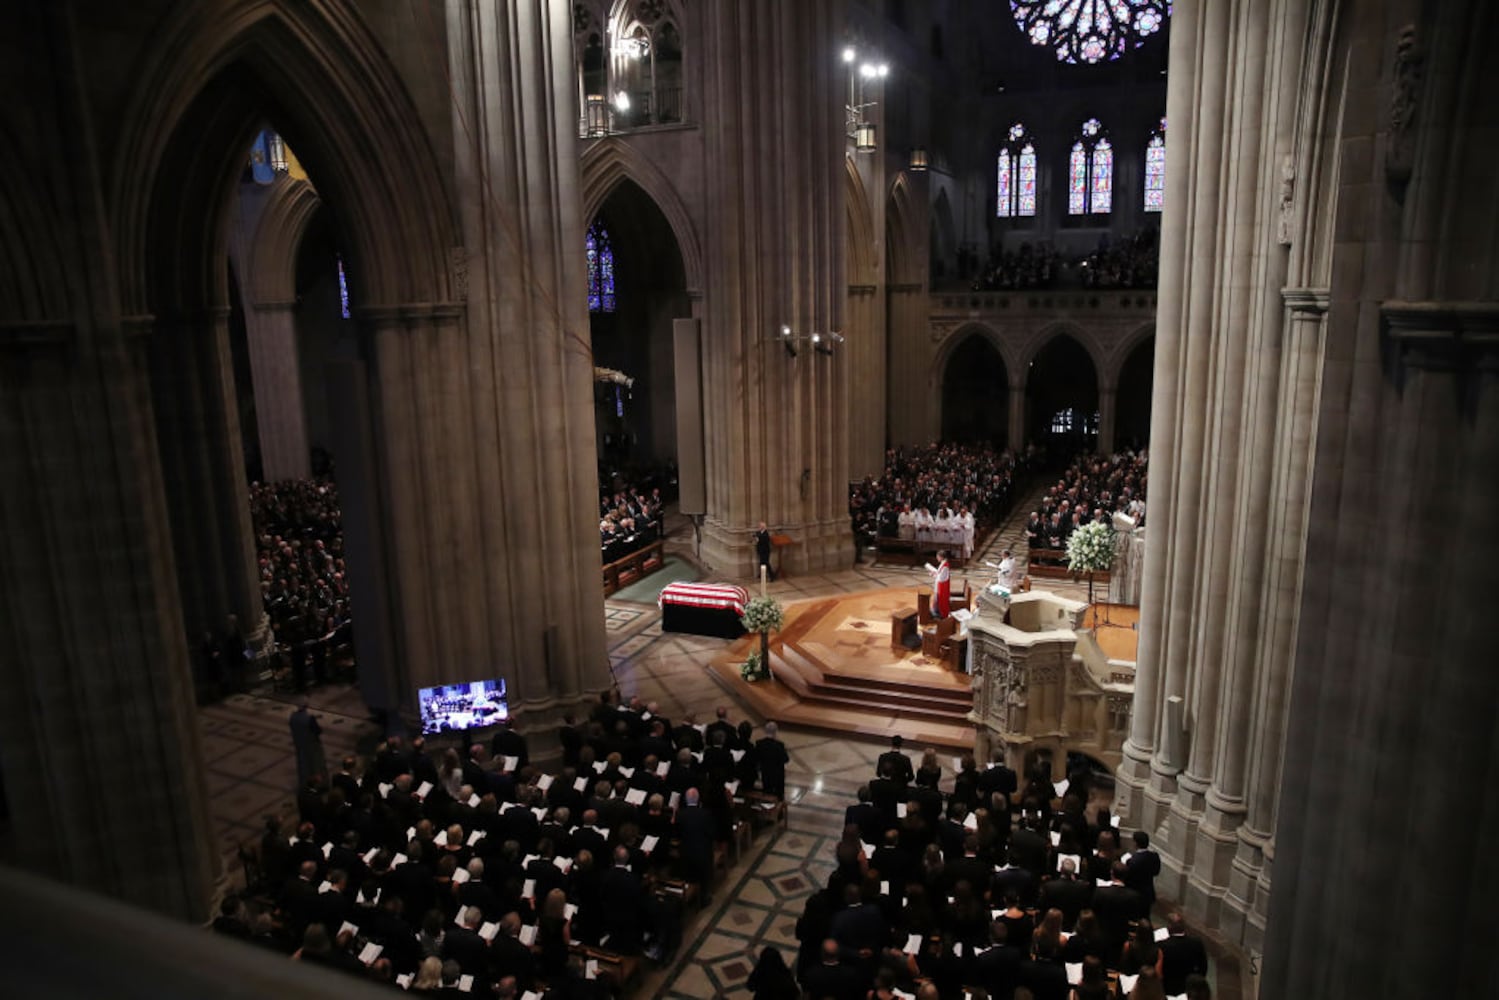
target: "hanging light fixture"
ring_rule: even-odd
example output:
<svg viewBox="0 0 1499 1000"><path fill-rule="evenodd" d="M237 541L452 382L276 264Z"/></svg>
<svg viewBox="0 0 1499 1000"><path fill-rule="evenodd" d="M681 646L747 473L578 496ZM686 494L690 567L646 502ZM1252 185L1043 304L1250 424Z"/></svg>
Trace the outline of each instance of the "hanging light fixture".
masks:
<svg viewBox="0 0 1499 1000"><path fill-rule="evenodd" d="M874 124L866 121L858 123L855 128L855 149L860 152L869 152L876 149L876 128Z"/></svg>
<svg viewBox="0 0 1499 1000"><path fill-rule="evenodd" d="M924 147L914 147L910 153L908 168L913 172L924 172L929 168L928 155Z"/></svg>

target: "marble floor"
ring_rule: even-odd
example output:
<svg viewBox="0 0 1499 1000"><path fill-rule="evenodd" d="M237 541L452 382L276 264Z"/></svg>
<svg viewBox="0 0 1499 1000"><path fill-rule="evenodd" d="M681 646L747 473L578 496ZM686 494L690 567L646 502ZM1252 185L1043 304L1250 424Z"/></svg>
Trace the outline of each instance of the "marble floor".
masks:
<svg viewBox="0 0 1499 1000"><path fill-rule="evenodd" d="M882 741L782 729L791 758L787 776L788 827L764 831L729 871L712 904L694 914L685 930L684 945L671 965L647 970L634 996L680 1000L749 997L743 985L763 947L778 946L788 961L795 960L795 923L806 897L826 882L845 810L860 784L872 777ZM229 858L238 844L257 837L265 814L294 815L295 768L287 724L291 695L262 693L236 696L202 710L203 740L216 833ZM758 728L765 722L737 699L732 685L722 685L703 666L726 646L725 640L661 632L660 612L652 602L609 599L605 606L610 665L623 694L657 702L670 718L710 719L717 705L728 705L731 720L749 718ZM770 583L769 592L786 602L876 588L920 585L927 580L923 568L871 564L867 561L837 572L796 576ZM378 732L354 689L340 685L311 691L312 706L325 720L324 743L330 764L345 752L372 748ZM1007 546L1023 559L1022 515L995 531L967 572L976 587L993 572L983 566ZM685 519L672 521L667 552L691 560L691 530ZM1086 584L1046 580L1044 586L1072 597L1086 597ZM546 754L550 733L533 739L533 755ZM1030 495L1016 509L1029 510ZM1227 989L1215 995L1233 997L1238 993Z"/></svg>

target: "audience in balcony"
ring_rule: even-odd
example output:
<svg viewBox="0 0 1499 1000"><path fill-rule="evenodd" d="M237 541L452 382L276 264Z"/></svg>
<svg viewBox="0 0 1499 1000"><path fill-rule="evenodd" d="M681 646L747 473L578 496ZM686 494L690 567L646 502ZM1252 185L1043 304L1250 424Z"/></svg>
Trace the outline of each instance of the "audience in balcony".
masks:
<svg viewBox="0 0 1499 1000"><path fill-rule="evenodd" d="M1020 291L1052 288L1119 289L1155 289L1158 277L1158 230L1147 229L1128 237L1114 240L1106 233L1092 252L1070 257L1048 246L1022 243L1017 250L994 250L969 287L976 291Z"/></svg>

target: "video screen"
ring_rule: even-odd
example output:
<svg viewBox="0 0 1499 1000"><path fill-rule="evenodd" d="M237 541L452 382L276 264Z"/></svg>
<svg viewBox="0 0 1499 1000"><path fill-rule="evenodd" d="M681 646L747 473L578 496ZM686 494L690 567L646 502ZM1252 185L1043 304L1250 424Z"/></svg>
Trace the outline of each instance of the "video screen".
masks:
<svg viewBox="0 0 1499 1000"><path fill-rule="evenodd" d="M446 685L418 690L423 736L459 732L495 725L509 717L505 682L502 678L451 685Z"/></svg>

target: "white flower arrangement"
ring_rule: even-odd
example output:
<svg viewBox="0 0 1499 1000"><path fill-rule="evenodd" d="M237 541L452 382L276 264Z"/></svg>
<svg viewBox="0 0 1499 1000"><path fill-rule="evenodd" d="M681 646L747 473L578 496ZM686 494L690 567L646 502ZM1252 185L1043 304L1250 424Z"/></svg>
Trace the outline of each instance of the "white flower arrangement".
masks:
<svg viewBox="0 0 1499 1000"><path fill-rule="evenodd" d="M632 388L634 379L617 370L613 369L595 366L594 371L595 382L603 382L621 385L627 388Z"/></svg>
<svg viewBox="0 0 1499 1000"><path fill-rule="evenodd" d="M749 654L746 660L741 666L741 678L749 683L770 678L770 672L759 649L753 649Z"/></svg>
<svg viewBox="0 0 1499 1000"><path fill-rule="evenodd" d="M1089 522L1078 527L1068 538L1066 548L1069 570L1074 573L1089 573L1111 569L1113 560L1115 533L1108 524L1101 522Z"/></svg>
<svg viewBox="0 0 1499 1000"><path fill-rule="evenodd" d="M779 630L782 626L784 618L783 608L775 598L766 596L752 598L746 605L740 622L747 631L765 633Z"/></svg>

